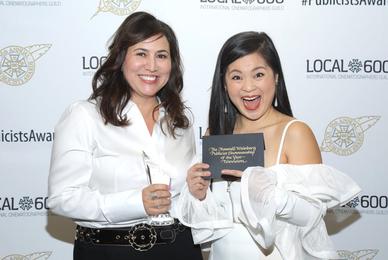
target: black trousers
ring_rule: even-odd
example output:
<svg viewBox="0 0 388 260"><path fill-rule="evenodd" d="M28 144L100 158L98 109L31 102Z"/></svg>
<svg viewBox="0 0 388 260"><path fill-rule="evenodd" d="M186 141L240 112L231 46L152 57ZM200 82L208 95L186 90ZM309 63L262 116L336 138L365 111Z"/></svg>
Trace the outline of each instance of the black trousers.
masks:
<svg viewBox="0 0 388 260"><path fill-rule="evenodd" d="M147 251L138 251L134 249L129 245L107 245L95 244L78 240L75 241L73 254L74 260L151 260L155 259L162 260L202 260L202 256L200 248L198 245L194 245L190 229L186 228L183 232L178 233L175 241L170 244L157 244Z"/></svg>

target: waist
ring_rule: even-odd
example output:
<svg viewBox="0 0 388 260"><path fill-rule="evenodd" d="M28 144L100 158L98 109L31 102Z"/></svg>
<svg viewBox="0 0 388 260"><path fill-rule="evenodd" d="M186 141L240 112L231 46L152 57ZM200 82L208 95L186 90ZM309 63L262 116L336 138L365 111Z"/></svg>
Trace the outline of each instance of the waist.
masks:
<svg viewBox="0 0 388 260"><path fill-rule="evenodd" d="M81 242L90 243L98 245L128 245L138 251L147 251L157 244L169 244L174 243L176 238L179 233L184 231L188 228L182 224L176 219L175 219L173 224L161 226L154 226L146 223L142 223L127 227L113 228L88 228L77 225L76 230L76 235L75 239Z"/></svg>

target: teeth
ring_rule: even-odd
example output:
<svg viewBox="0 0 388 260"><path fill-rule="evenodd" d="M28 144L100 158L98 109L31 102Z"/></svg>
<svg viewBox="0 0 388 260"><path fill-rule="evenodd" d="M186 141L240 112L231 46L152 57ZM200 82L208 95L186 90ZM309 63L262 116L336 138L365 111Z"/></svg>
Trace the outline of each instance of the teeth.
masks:
<svg viewBox="0 0 388 260"><path fill-rule="evenodd" d="M151 81L156 79L158 77L154 76L142 75L139 77L144 80Z"/></svg>
<svg viewBox="0 0 388 260"><path fill-rule="evenodd" d="M252 101L257 99L261 97L259 96L255 96L257 97L244 97L243 100L248 101Z"/></svg>

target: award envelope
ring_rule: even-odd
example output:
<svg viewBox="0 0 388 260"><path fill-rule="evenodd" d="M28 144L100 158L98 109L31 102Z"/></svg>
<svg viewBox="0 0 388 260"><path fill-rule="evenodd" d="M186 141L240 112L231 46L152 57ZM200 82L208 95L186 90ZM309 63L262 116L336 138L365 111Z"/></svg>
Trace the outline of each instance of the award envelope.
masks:
<svg viewBox="0 0 388 260"><path fill-rule="evenodd" d="M215 135L207 136L203 136L202 149L202 161L210 165L209 171L213 174L205 179L232 179L235 177L221 176L221 169L245 170L247 167L254 166L264 166L264 148L265 150L263 133L254 133L252 134Z"/></svg>

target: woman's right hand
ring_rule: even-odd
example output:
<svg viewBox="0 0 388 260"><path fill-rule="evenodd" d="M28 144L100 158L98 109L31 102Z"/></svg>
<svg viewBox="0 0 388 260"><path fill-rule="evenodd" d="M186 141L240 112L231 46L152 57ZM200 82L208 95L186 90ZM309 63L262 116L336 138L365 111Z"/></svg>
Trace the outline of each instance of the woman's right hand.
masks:
<svg viewBox="0 0 388 260"><path fill-rule="evenodd" d="M166 213L170 209L171 201L171 194L169 191L169 186L165 184L151 184L142 190L142 198L144 207L147 214L151 216Z"/></svg>
<svg viewBox="0 0 388 260"><path fill-rule="evenodd" d="M205 199L207 190L209 186L210 182L210 180L206 180L202 178L204 177L208 177L212 175L211 174L209 170L208 172L209 165L204 163L197 163L192 166L188 171L187 177L186 179L190 193L196 198L199 200L201 200Z"/></svg>

